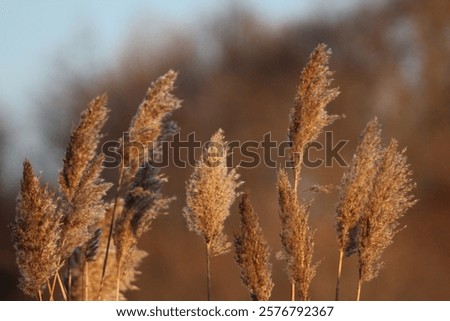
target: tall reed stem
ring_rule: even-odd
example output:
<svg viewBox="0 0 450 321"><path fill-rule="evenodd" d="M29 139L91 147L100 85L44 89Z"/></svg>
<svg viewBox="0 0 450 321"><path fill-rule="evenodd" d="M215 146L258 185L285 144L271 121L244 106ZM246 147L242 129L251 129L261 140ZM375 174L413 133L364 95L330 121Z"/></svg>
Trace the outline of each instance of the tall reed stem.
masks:
<svg viewBox="0 0 450 321"><path fill-rule="evenodd" d="M121 268L120 263L117 268L116 286L116 301L119 301L120 289L120 278Z"/></svg>
<svg viewBox="0 0 450 321"><path fill-rule="evenodd" d="M100 301L102 298L102 292L104 284L104 280L106 272L107 264L109 255L112 236L114 229L116 214L116 209L119 196L122 184L124 168L122 164L119 176L117 189L116 191L116 195L115 195L113 208L110 226L109 230L107 243L105 256L103 264L102 272L99 289L98 298Z"/></svg>
<svg viewBox="0 0 450 321"><path fill-rule="evenodd" d="M211 282L210 263L210 243L206 243L205 241L206 255L206 261L207 279L206 277L207 285L207 300L210 301L211 301Z"/></svg>
<svg viewBox="0 0 450 321"><path fill-rule="evenodd" d="M339 254L338 271L336 285L335 301L339 301L339 291L340 281L342 269L343 259L344 255L344 251L341 249L340 248Z"/></svg>
<svg viewBox="0 0 450 321"><path fill-rule="evenodd" d="M89 301L89 262L86 261L83 268L83 272L84 292L84 299L85 301Z"/></svg>
<svg viewBox="0 0 450 321"><path fill-rule="evenodd" d="M54 301L54 296L53 292L54 286L53 284L53 288L51 284L50 285L50 280L47 279L47 286L49 289L49 301ZM54 278L54 284L56 280L56 274Z"/></svg>
<svg viewBox="0 0 450 321"><path fill-rule="evenodd" d="M63 297L64 301L68 301L69 299L66 289L63 283L60 275L58 271L56 275L56 276L61 292L61 293Z"/></svg>
<svg viewBox="0 0 450 321"><path fill-rule="evenodd" d="M356 301L360 301L361 290L362 284L362 280L363 279L359 278L358 283L357 294Z"/></svg>
<svg viewBox="0 0 450 321"><path fill-rule="evenodd" d="M295 197L298 198L298 188L300 180L301 165L301 161L302 157L297 155L293 155L294 163L293 174L294 182L293 189ZM291 301L295 301L296 299L296 287L295 280L292 280L291 285ZM302 153L299 154L302 155Z"/></svg>
<svg viewBox="0 0 450 321"><path fill-rule="evenodd" d="M39 300L39 301L43 301L42 295L42 291L40 290L37 291L37 292Z"/></svg>

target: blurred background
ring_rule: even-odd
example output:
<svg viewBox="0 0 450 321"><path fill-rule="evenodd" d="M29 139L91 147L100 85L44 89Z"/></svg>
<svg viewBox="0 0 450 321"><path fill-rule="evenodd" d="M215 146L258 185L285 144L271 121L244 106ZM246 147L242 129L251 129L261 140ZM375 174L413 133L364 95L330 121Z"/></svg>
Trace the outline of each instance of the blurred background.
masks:
<svg viewBox="0 0 450 321"><path fill-rule="evenodd" d="M332 49L331 69L336 71L334 84L343 92L328 108L331 113L347 115L329 128L337 139L349 139L342 153L347 162L351 160L358 136L370 118L377 115L382 125L384 144L393 136L406 151L417 185L415 193L419 201L400 222L405 227L384 254L385 267L377 278L363 286L362 298L366 300L450 300L450 34L450 2L446 0L256 1L57 1L0 1L0 300L27 300L17 288L18 276L8 225L13 221L23 158L28 157L43 180L54 187L71 130L88 101L107 91L112 112L106 130L105 140L120 137L152 81L170 69L180 71L175 94L185 103L174 115L183 137L194 130L198 139L206 141L217 128L224 128L227 140L260 140L268 131L276 141L285 141L289 110L292 106L300 73L311 51L322 41ZM166 195L177 195L168 215L159 217L140 245L150 253L142 264L138 290L127 293L130 300L202 300L206 299L203 239L188 231L181 211L185 202L184 185L193 169L170 168L164 171L170 178L164 189ZM290 288L283 262L274 258L280 249L278 212L275 170L262 165L252 169L240 169L244 190L248 190L271 250L274 283L272 300L289 300ZM336 192L317 196L311 210L311 225L316 229L314 261L321 261L312 286L312 300L333 300L334 296L338 251L334 224L335 206L338 196ZM250 297L240 282L239 271L230 252L212 260L212 295L214 300L246 300ZM345 169L336 165L329 168L308 169L303 172L302 190L313 184L338 184ZM356 294L357 260L345 259L341 292L343 299L353 300ZM240 228L236 203L226 224L226 233L231 237ZM114 183L117 173L109 168L104 175Z"/></svg>

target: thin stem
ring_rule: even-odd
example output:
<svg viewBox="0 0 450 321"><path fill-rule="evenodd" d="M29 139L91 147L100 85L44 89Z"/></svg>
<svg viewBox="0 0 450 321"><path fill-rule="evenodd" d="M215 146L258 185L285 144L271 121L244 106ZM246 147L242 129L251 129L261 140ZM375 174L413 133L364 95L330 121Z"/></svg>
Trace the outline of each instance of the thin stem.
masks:
<svg viewBox="0 0 450 321"><path fill-rule="evenodd" d="M300 153L300 157L297 153L293 157L294 164L293 171L293 179L294 177L293 191L296 198L298 198L298 188L300 180L301 164L301 158L303 153ZM294 279L291 283L291 301L295 301L296 297L296 287Z"/></svg>
<svg viewBox="0 0 450 321"><path fill-rule="evenodd" d="M53 281L51 285L50 286L49 280L47 280L48 284L49 292L49 301L53 301L54 297L54 295L56 284L56 273L53 277Z"/></svg>
<svg viewBox="0 0 450 321"><path fill-rule="evenodd" d="M296 297L295 292L296 290L295 281L292 281L291 286L291 301L295 301L295 295Z"/></svg>
<svg viewBox="0 0 450 321"><path fill-rule="evenodd" d="M42 294L41 290L38 290L37 292L39 300L39 301L43 301Z"/></svg>
<svg viewBox="0 0 450 321"><path fill-rule="evenodd" d="M205 243L206 245L206 259L207 277L207 300L210 301L211 301L211 284L210 265L210 245L209 243Z"/></svg>
<svg viewBox="0 0 450 321"><path fill-rule="evenodd" d="M298 190L298 186L300 181L301 167L302 164L301 163L303 152L301 152L300 155L296 154L294 155L292 159L293 163L293 174L294 182L293 186L294 194L297 197Z"/></svg>
<svg viewBox="0 0 450 321"><path fill-rule="evenodd" d="M67 278L68 276L67 286L68 288L67 287L68 298L71 298L72 290L72 276L70 262L70 257L67 261Z"/></svg>
<svg viewBox="0 0 450 321"><path fill-rule="evenodd" d="M56 276L64 301L68 301L68 297L67 292L65 288L60 275L58 271L56 274Z"/></svg>
<svg viewBox="0 0 450 321"><path fill-rule="evenodd" d="M362 280L363 279L359 278L358 283L357 296L356 301L360 301L361 290L362 284Z"/></svg>
<svg viewBox="0 0 450 321"><path fill-rule="evenodd" d="M340 248L339 254L338 271L336 285L335 301L339 301L339 292L340 280L341 276L343 259L344 255L344 251L341 249Z"/></svg>
<svg viewBox="0 0 450 321"><path fill-rule="evenodd" d="M117 268L116 285L116 301L119 301L120 289L120 277L121 265L119 262Z"/></svg>
<svg viewBox="0 0 450 321"><path fill-rule="evenodd" d="M84 301L89 301L89 265L88 267L89 262L86 261L83 267L83 277L84 295Z"/></svg>
<svg viewBox="0 0 450 321"><path fill-rule="evenodd" d="M54 301L53 291L51 290L52 288L52 284L51 286L50 281L51 280L47 279L47 286L49 290L49 301ZM55 281L55 278L54 279Z"/></svg>
<svg viewBox="0 0 450 321"><path fill-rule="evenodd" d="M100 301L102 298L102 293L106 271L109 254L113 231L114 230L116 211L117 204L122 183L123 178L123 174L124 168L122 164L121 168L118 181L118 184L114 201L114 203L111 220L108 237L105 256L103 264L102 273L100 283L98 298Z"/></svg>

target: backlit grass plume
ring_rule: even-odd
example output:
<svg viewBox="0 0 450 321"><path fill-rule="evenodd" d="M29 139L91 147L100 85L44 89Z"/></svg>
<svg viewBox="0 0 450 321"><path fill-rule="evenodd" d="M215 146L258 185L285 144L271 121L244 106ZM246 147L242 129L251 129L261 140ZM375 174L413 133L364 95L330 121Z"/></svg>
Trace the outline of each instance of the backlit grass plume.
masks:
<svg viewBox="0 0 450 321"><path fill-rule="evenodd" d="M336 224L339 248L339 255L338 272L336 290L336 300L339 300L339 284L342 270L342 266L344 255L349 256L353 254L357 251L358 241L357 243L358 225L361 216L366 210L370 195L371 195L375 177L377 173L379 160L381 155L380 134L380 130L377 118L373 118L367 125L362 133L350 166L342 178L340 189L340 195L336 210Z"/></svg>
<svg viewBox="0 0 450 321"><path fill-rule="evenodd" d="M327 114L325 107L338 96L339 92L337 88L329 88L333 79L331 77L333 73L329 68L328 64L331 54L331 50L327 49L326 44L319 44L311 54L308 62L301 73L294 105L290 114L290 123L288 131L288 135L291 146L291 160L295 168L294 173L294 178L295 182L294 189L297 190L301 167L302 157L309 143L317 139L322 132L324 127L328 126L336 120L339 116Z"/></svg>
<svg viewBox="0 0 450 321"><path fill-rule="evenodd" d="M227 155L227 149L223 132L220 128L211 138L208 147L203 151L202 160L198 162L191 177L186 186L186 199L187 205L184 209L184 213L189 229L195 232L204 238L206 248L207 270L207 285L208 301L211 297L210 288L210 257L219 255L228 252L231 244L223 232L224 223L230 212L230 208L238 194L236 190L241 183L238 180L239 176L234 169L229 170L226 163Z"/></svg>
<svg viewBox="0 0 450 321"><path fill-rule="evenodd" d="M131 277L134 281L137 266L145 253L137 249L137 243L141 236L150 229L152 221L159 215L167 213L168 205L172 199L165 197L161 194L161 188L166 179L159 173L159 169L153 167L149 164L145 163L144 167L140 167L125 197L123 209L118 217L113 235L116 250L117 272L116 299L118 300L122 281L128 281Z"/></svg>
<svg viewBox="0 0 450 321"><path fill-rule="evenodd" d="M293 186L291 187L287 174L283 169L278 172L278 180L279 202L281 210L282 231L281 235L283 247L283 256L288 262L287 271L291 281L291 298L295 301L295 293L298 292L300 299L305 300L309 299L309 285L315 273L315 268L311 264L313 247L312 236L307 223L308 219L309 206L304 200L298 201L298 190L303 156L309 144L317 138L326 126L334 122L337 116L328 114L325 107L338 96L339 92L337 88L330 88L332 73L329 69L328 65L331 52L324 44L319 44L311 54L308 62L301 73L294 105L290 113L290 121L288 131L288 136L290 144L290 158L293 170Z"/></svg>
<svg viewBox="0 0 450 321"><path fill-rule="evenodd" d="M111 245L111 241L114 235L116 245L116 259L118 263L117 297L119 297L120 282L125 282L127 277L133 275L132 271L137 265L135 260L126 260L133 255L137 240L143 233L149 229L151 220L158 215L157 210L164 210L167 206L166 199L162 197L159 191L160 185L164 180L155 169L149 165L154 158L161 155L160 144L178 130L177 125L168 119L172 113L181 106L181 101L173 95L174 83L177 77L177 72L170 70L166 74L157 79L150 87L145 98L138 108L136 114L133 118L127 133L121 141L121 149L123 160L119 169L119 176L112 214L105 255L101 282L106 276ZM117 204L120 198L125 198L125 205L122 212L117 211ZM98 298L102 298L103 284L101 284ZM135 148L136 144L142 148ZM131 264L124 266L124 262ZM115 224L118 217L119 222Z"/></svg>
<svg viewBox="0 0 450 321"><path fill-rule="evenodd" d="M309 300L310 296L309 292L310 284L316 273L316 266L312 262L314 242L313 241L313 233L308 225L309 211L310 205L304 202L299 203L297 196L292 188L285 170L281 169L278 172L278 187L280 211L282 248L281 257L287 261L287 272L292 285L293 285L292 300L295 300L295 290L300 300Z"/></svg>
<svg viewBox="0 0 450 321"><path fill-rule="evenodd" d="M23 164L23 175L20 192L17 200L16 215L15 221L12 227L12 233L15 251L16 251L16 261L21 275L19 286L27 295L43 299L42 293L46 287L51 291L50 279L58 272L61 257L60 244L61 239L60 218L60 214L55 203L55 196L53 192L49 190L47 186L41 186L38 178L34 175L32 167L29 161L25 160Z"/></svg>
<svg viewBox="0 0 450 321"><path fill-rule="evenodd" d="M166 74L157 79L148 90L145 98L141 104L132 120L129 128L127 132L126 141L122 141L124 153L123 157L124 173L124 180L126 184L132 179L139 169L139 167L144 161L148 160L148 156L157 145L157 141L162 141L178 130L177 125L168 119L175 110L181 107L181 101L173 95L174 85L177 75L176 71L169 70ZM142 148L142 150L131 146L137 142Z"/></svg>
<svg viewBox="0 0 450 321"><path fill-rule="evenodd" d="M408 209L417 202L411 192L415 185L411 180L412 173L407 162L405 150L398 151L398 145L397 141L393 139L387 147L382 152L381 159L374 182L373 188L366 209L360 218L358 236L359 272L359 278L357 296L358 301L360 298L362 282L368 282L378 275L379 270L382 266L381 259L381 255L385 248L390 245L395 234L399 231L398 226L399 226L398 219L402 217Z"/></svg>
<svg viewBox="0 0 450 321"><path fill-rule="evenodd" d="M257 215L254 211L247 193L243 193L239 207L241 222L241 230L239 234L235 235L235 259L241 270L241 279L244 285L248 288L252 300L259 301L265 301L269 300L273 286L274 285L271 278L271 265L269 261L270 252L267 243L264 239Z"/></svg>
<svg viewBox="0 0 450 321"><path fill-rule="evenodd" d="M62 194L62 208L63 212L62 225L62 254L64 259L70 255L76 247L83 246L92 236L92 227L101 219L107 209L102 199L112 184L106 183L101 178L103 155L96 156L97 145L101 136L100 132L106 120L109 111L106 106L107 101L106 94L93 100L82 114L78 125L72 132L64 161L64 165L59 177L60 190Z"/></svg>

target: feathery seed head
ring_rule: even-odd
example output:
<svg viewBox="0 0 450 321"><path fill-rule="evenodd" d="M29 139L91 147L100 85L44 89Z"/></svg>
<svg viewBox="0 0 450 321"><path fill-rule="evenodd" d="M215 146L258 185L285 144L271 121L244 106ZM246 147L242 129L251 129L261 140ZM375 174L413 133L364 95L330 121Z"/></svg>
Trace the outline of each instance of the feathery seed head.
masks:
<svg viewBox="0 0 450 321"><path fill-rule="evenodd" d="M280 257L287 260L287 272L291 281L295 282L301 300L309 300L309 290L310 284L316 273L316 265L312 264L313 249L314 245L313 238L313 233L308 224L310 204L303 201L300 203L289 182L288 176L285 170L281 169L278 172L278 187L280 211L280 217L282 229L281 231L282 251Z"/></svg>
<svg viewBox="0 0 450 321"><path fill-rule="evenodd" d="M60 243L60 215L58 211L54 200L55 196L53 192L49 190L47 186L41 186L38 178L34 175L32 167L29 161L25 160L23 164L23 177L21 183L21 189L17 200L16 215L15 221L12 227L12 236L16 253L16 261L21 275L19 287L28 295L35 297L45 287L46 283L59 269L60 253L59 249Z"/></svg>
<svg viewBox="0 0 450 321"><path fill-rule="evenodd" d="M358 234L359 268L361 280L365 282L369 281L378 275L379 270L382 266L381 255L385 248L391 244L394 236L398 231L398 219L402 217L410 207L412 207L417 201L411 193L415 185L412 181L412 173L407 162L405 151L398 151L398 145L397 141L393 139L387 147L383 150L370 199L367 205L367 210L362 216L360 220L360 229Z"/></svg>
<svg viewBox="0 0 450 321"><path fill-rule="evenodd" d="M343 176L340 188L340 195L336 210L336 224L340 249L348 256L356 252L357 246L358 223L361 216L367 209L367 203L371 195L374 182L381 153L380 137L381 130L377 118L375 117L370 120L360 136L358 145L351 164L347 171Z"/></svg>
<svg viewBox="0 0 450 321"><path fill-rule="evenodd" d="M241 271L241 279L243 283L249 290L252 300L265 301L269 300L273 286L274 285L271 278L271 265L269 261L270 252L267 243L264 239L257 215L254 211L247 193L243 193L239 208L241 219L241 233L235 236L235 261L239 264Z"/></svg>
<svg viewBox="0 0 450 321"><path fill-rule="evenodd" d="M331 77L333 73L328 66L331 50L327 49L326 44L319 44L311 54L308 62L301 74L295 102L290 114L290 123L288 133L289 140L291 143L291 160L294 162L295 166L299 166L304 151L308 144L317 138L325 126L329 125L336 120L338 116L328 114L325 109L326 105L336 98L339 93L338 89L329 87L332 81Z"/></svg>
<svg viewBox="0 0 450 321"><path fill-rule="evenodd" d="M70 139L66 152L63 169L60 174L59 179L60 190L68 201L72 200L85 171L91 161L95 158L97 146L101 137L100 132L107 119L109 110L106 106L107 102L106 94L96 98L90 102L87 109L82 113L80 121L76 129L73 130Z"/></svg>
<svg viewBox="0 0 450 321"><path fill-rule="evenodd" d="M128 132L130 136L130 143L137 142L144 146L144 153L142 154L134 148L129 148L129 146L124 146L125 153L124 158L124 163L130 165L125 174L125 181L130 181L142 163L147 160L149 152L149 147L168 138L171 135L178 131L177 125L173 122L168 120L172 112L181 107L181 101L172 94L174 87L174 83L177 77L177 73L170 70L151 85L144 100L139 107L136 114L132 120Z"/></svg>
<svg viewBox="0 0 450 321"><path fill-rule="evenodd" d="M187 205L184 209L184 215L187 221L189 229L204 237L205 241L209 246L213 256L225 253L229 250L230 245L222 231L225 219L229 216L229 211L232 204L239 193L235 190L242 184L238 180L239 176L234 169L229 170L226 165L227 150L223 132L220 128L211 138L209 147L204 150L202 159L197 165L186 187Z"/></svg>

